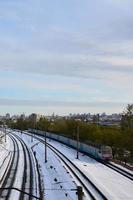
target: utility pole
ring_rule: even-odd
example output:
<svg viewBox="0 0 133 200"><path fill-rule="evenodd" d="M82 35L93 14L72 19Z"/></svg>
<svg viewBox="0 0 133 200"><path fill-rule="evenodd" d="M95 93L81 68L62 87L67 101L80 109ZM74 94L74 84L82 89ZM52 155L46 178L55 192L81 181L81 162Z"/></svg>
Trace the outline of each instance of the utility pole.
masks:
<svg viewBox="0 0 133 200"><path fill-rule="evenodd" d="M76 193L78 196L78 200L83 200L83 194L84 196L83 190L81 186L77 186L77 193Z"/></svg>
<svg viewBox="0 0 133 200"><path fill-rule="evenodd" d="M31 142L33 142L34 133L36 125L36 116L33 115L33 120L32 118L33 122L33 132L31 136Z"/></svg>
<svg viewBox="0 0 133 200"><path fill-rule="evenodd" d="M31 142L33 142L33 135L34 129L32 133L31 131Z"/></svg>
<svg viewBox="0 0 133 200"><path fill-rule="evenodd" d="M5 143L6 141L6 124L4 127L5 139Z"/></svg>
<svg viewBox="0 0 133 200"><path fill-rule="evenodd" d="M46 131L45 132L45 163L47 163L47 144Z"/></svg>
<svg viewBox="0 0 133 200"><path fill-rule="evenodd" d="M79 124L77 124L77 157L75 158L79 159Z"/></svg>

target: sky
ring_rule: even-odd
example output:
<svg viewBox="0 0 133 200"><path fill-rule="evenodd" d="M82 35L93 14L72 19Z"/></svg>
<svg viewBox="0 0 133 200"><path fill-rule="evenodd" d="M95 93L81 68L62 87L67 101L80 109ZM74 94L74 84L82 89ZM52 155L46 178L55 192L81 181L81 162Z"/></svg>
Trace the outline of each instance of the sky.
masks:
<svg viewBox="0 0 133 200"><path fill-rule="evenodd" d="M28 114L34 112L42 114L50 114L54 113L63 115L71 113L100 113L105 112L109 113L122 112L125 107L128 103L133 103L133 16L133 1L131 0L52 0L0 0L0 114L4 114L8 112L12 114L19 113L24 113Z"/></svg>

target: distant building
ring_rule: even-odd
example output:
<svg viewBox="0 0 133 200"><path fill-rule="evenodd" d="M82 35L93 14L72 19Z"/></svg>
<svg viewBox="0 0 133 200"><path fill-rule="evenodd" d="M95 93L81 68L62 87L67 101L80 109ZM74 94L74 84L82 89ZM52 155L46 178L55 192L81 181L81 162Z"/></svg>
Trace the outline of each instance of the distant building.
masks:
<svg viewBox="0 0 133 200"><path fill-rule="evenodd" d="M10 118L10 114L8 112L5 117L6 120L9 120Z"/></svg>

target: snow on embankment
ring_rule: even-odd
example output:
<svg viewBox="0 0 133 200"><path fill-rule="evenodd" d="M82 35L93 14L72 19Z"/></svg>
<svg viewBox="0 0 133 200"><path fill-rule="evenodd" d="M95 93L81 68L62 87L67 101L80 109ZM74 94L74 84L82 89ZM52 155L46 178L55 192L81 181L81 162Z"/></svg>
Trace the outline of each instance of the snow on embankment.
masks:
<svg viewBox="0 0 133 200"><path fill-rule="evenodd" d="M104 193L108 198L113 200L115 199L119 200L124 199L129 200L133 199L133 181L132 181L115 171L102 164L91 158L82 154L80 154L79 159L78 161L76 158L76 151L58 142L51 140L50 139L50 143L63 153L84 172L92 181L92 182L96 184L100 190L104 192Z"/></svg>
<svg viewBox="0 0 133 200"><path fill-rule="evenodd" d="M9 164L10 159L11 159L13 148L13 144L11 140L7 135L6 137L6 141L4 137L0 140L0 184L2 184L2 181L3 175L5 172L5 171Z"/></svg>

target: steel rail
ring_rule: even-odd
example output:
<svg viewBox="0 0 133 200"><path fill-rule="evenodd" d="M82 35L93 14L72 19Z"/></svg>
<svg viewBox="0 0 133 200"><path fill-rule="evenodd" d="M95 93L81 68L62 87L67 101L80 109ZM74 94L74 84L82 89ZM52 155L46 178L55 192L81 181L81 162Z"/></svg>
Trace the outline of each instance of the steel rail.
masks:
<svg viewBox="0 0 133 200"><path fill-rule="evenodd" d="M11 136L9 136L13 142L14 150L13 157L10 165L8 169L6 169L6 175L4 175L3 183L2 184L2 188L9 187L13 187L14 182L16 174L17 169L18 169L19 153L19 148L17 143L15 139ZM6 200L10 198L9 197L11 193L10 189L9 191L1 190L0 193L0 197L4 199L5 198Z"/></svg>
<svg viewBox="0 0 133 200"><path fill-rule="evenodd" d="M133 181L133 174L132 174L129 172L119 167L114 165L111 163L103 163L104 165L110 168L124 176L132 181Z"/></svg>
<svg viewBox="0 0 133 200"><path fill-rule="evenodd" d="M91 199L96 200L100 200L100 199L104 200L108 200L108 199L97 187L81 170L69 159L61 152L50 144L48 142L47 145L60 159L74 175L78 180L83 187L86 191L90 197ZM43 139L39 138L38 137L34 135L35 140L36 139L45 145L45 141ZM31 136L30 134L26 133L24 134L26 134L30 136ZM90 186L91 188L91 189L89 188ZM95 194L96 192L97 194L97 195Z"/></svg>
<svg viewBox="0 0 133 200"><path fill-rule="evenodd" d="M24 174L22 183L22 187L21 190L25 192L30 194L27 198L29 199L27 200L32 200L33 196L32 198L33 190L33 174L32 163L31 158L28 147L27 146L23 141L24 140L19 139L21 138L19 137L15 134L11 133L12 135L18 139L21 144L22 148L23 148L24 156L24 171L23 175ZM19 200L23 200L25 198L25 194L23 193L21 193L20 198ZM28 183L29 187L26 186Z"/></svg>
<svg viewBox="0 0 133 200"><path fill-rule="evenodd" d="M105 162L100 159L95 158L92 154L91 156L88 152L88 154L84 154L90 157L100 163L106 166L120 174L129 179L132 181L133 181L133 174L129 172L128 171L121 168L117 166L116 166L109 162ZM44 138L44 135L39 134L35 134L37 135ZM62 143L67 146L69 145ZM76 148L72 147L70 147L74 149ZM53 137L52 139L54 140Z"/></svg>
<svg viewBox="0 0 133 200"><path fill-rule="evenodd" d="M24 151L25 157L24 162L26 163L25 168L23 180L23 185L22 190L26 192L26 193L30 193L29 194L28 200L30 200L34 199L33 194L33 174L34 176L33 171L33 165L29 149L28 148L24 141L17 135L13 133L10 133L19 140L21 144ZM25 188L25 183L26 181L27 183L29 178L29 183L30 187L29 186L29 191L27 192L27 188ZM21 200L25 199L24 198L24 193L22 193L20 199ZM43 199L42 196L41 192L40 195L38 196L41 196L36 198ZM38 176L38 178L40 182L40 178ZM28 170L28 165L29 167L29 173ZM26 155L28 156L26 159ZM29 163L27 166L28 161ZM42 192L40 190L38 191Z"/></svg>

